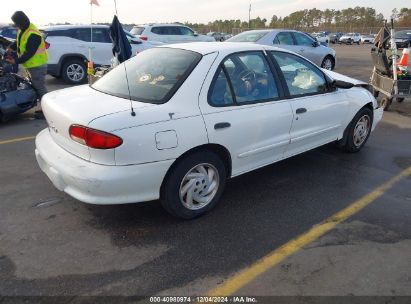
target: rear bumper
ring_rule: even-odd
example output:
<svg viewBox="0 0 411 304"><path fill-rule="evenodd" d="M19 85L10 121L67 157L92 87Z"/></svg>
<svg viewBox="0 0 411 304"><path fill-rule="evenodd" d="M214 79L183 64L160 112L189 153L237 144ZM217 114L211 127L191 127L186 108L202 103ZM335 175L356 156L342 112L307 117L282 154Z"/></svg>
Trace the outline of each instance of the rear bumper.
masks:
<svg viewBox="0 0 411 304"><path fill-rule="evenodd" d="M108 166L92 163L79 158L66 151L55 143L49 133L49 129L45 129L38 134L36 138L36 148L35 152L37 161L41 169L49 178L56 188L83 202L93 204L118 204L139 202L159 199L161 183L174 160L170 160L137 165L121 166Z"/></svg>

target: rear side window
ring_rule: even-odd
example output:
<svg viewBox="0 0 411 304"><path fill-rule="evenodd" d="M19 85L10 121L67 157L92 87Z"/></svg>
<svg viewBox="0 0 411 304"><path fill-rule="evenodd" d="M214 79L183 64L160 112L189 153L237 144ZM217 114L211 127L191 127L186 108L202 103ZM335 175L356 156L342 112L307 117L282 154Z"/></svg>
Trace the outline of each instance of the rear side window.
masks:
<svg viewBox="0 0 411 304"><path fill-rule="evenodd" d="M273 42L274 44L285 45L294 45L293 37L292 36L290 32L281 32L277 34Z"/></svg>
<svg viewBox="0 0 411 304"><path fill-rule="evenodd" d="M201 54L194 52L185 50L169 48L152 48L141 53L115 68L91 86L96 90L119 97L139 101L158 104L167 102L174 94L182 84L202 58Z"/></svg>
<svg viewBox="0 0 411 304"><path fill-rule="evenodd" d="M133 27L133 29L129 32L133 35L141 35L145 29L145 27Z"/></svg>
<svg viewBox="0 0 411 304"><path fill-rule="evenodd" d="M273 75L265 58L261 52L245 52L231 55L224 60L217 72L209 93L209 103L214 106L224 106L236 104L243 104L267 101L276 100L279 96L278 88Z"/></svg>
<svg viewBox="0 0 411 304"><path fill-rule="evenodd" d="M109 35L109 33L108 29L104 28L93 28L93 32L92 39L93 42L106 43L112 43L112 41Z"/></svg>
<svg viewBox="0 0 411 304"><path fill-rule="evenodd" d="M89 28L76 28L71 30L71 36L72 38L87 42L90 42L91 40L91 29Z"/></svg>
<svg viewBox="0 0 411 304"><path fill-rule="evenodd" d="M48 30L44 31L44 36L47 37L59 37L57 36L64 37L71 37L70 32L69 30Z"/></svg>
<svg viewBox="0 0 411 304"><path fill-rule="evenodd" d="M323 73L315 66L301 57L288 53L274 51L270 52L274 59L279 65L285 79L290 95L294 97L324 93L328 91L327 82Z"/></svg>

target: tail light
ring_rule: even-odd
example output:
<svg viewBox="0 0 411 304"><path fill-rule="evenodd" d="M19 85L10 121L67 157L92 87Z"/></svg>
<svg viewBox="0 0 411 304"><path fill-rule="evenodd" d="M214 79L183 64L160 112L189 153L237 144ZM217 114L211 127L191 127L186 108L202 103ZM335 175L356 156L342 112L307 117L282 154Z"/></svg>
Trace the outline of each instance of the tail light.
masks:
<svg viewBox="0 0 411 304"><path fill-rule="evenodd" d="M140 36L139 38L142 40L147 41L148 39L148 37L146 36Z"/></svg>
<svg viewBox="0 0 411 304"><path fill-rule="evenodd" d="M49 49L50 45L50 43L46 42L45 43L45 48L48 49Z"/></svg>
<svg viewBox="0 0 411 304"><path fill-rule="evenodd" d="M95 149L111 149L115 148L119 146L123 143L123 140L119 137L115 135L105 132L89 128L84 126L78 125L70 125L69 132L71 139L79 143Z"/></svg>

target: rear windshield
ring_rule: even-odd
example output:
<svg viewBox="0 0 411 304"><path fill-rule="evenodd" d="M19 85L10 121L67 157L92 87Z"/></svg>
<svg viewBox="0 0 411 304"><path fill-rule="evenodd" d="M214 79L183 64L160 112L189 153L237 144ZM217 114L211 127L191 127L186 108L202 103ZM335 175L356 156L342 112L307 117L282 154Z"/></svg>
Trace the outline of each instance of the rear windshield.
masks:
<svg viewBox="0 0 411 304"><path fill-rule="evenodd" d="M146 27L133 27L133 29L129 32L133 35L141 35L145 28Z"/></svg>
<svg viewBox="0 0 411 304"><path fill-rule="evenodd" d="M158 104L167 102L174 94L189 75L201 59L201 54L194 52L185 50L169 48L152 48L141 53L117 67L93 84L92 88L105 93L119 97L144 102Z"/></svg>
<svg viewBox="0 0 411 304"><path fill-rule="evenodd" d="M256 42L268 33L267 31L254 31L252 32L244 32L237 35L227 40L227 41L232 42Z"/></svg>

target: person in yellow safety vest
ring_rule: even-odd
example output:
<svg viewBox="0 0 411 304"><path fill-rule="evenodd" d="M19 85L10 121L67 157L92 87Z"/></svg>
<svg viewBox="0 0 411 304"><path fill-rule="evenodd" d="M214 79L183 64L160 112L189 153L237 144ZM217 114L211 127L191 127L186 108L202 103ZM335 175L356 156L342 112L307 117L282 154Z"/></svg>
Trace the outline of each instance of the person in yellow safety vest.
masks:
<svg viewBox="0 0 411 304"><path fill-rule="evenodd" d="M40 100L47 91L45 84L45 79L47 71L47 65L48 55L45 42L41 32L37 29L35 25L31 23L29 19L25 13L21 11L16 11L11 18L15 25L18 29L17 40L9 46L8 51L12 50L17 52L18 59L9 58L8 61L13 64L16 63L22 65L30 76L33 86L37 92ZM40 110L35 111L35 118L40 119L44 119L44 116L40 108Z"/></svg>

